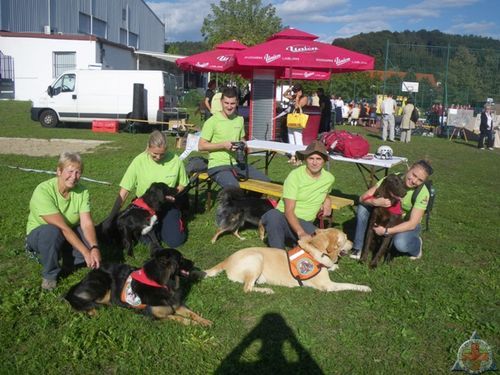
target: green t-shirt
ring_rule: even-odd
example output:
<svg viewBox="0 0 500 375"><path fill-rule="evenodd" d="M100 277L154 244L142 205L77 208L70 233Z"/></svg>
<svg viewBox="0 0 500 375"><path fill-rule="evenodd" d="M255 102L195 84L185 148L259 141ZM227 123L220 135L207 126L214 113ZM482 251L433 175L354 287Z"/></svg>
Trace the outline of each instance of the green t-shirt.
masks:
<svg viewBox="0 0 500 375"><path fill-rule="evenodd" d="M119 186L129 191L135 190L135 194L139 197L143 195L153 182L162 182L166 184L170 187L176 187L180 185L187 186L188 182L187 174L183 163L176 154L170 152L166 152L163 158L159 162L155 162L146 150L134 158L124 175Z"/></svg>
<svg viewBox="0 0 500 375"><path fill-rule="evenodd" d="M415 201L414 207L421 209L426 210L430 196L428 188L424 185L418 194ZM401 202L401 206L404 213L405 220L409 220L409 215L413 207L412 202L412 195L416 189L409 189ZM381 185L385 177L377 182L377 187ZM403 178L405 176L400 176Z"/></svg>
<svg viewBox="0 0 500 375"><path fill-rule="evenodd" d="M313 178L307 173L305 164L290 172L285 181L283 187L283 198L291 199L296 201L295 210L295 216L306 221L313 221L316 217L326 197L330 192L335 180L334 176L329 172L323 169L319 178ZM284 199L279 202L277 209L284 213Z"/></svg>
<svg viewBox="0 0 500 375"><path fill-rule="evenodd" d="M228 141L239 141L245 136L243 116L236 116L231 119L227 119L220 111L212 116L204 123L200 137L212 143L218 143ZM234 158L234 154L226 150L210 151L208 168L212 168L225 165L237 164Z"/></svg>
<svg viewBox="0 0 500 375"><path fill-rule="evenodd" d="M59 213L64 217L66 223L72 227L76 226L79 222L81 213L90 212L89 194L87 189L78 183L69 193L68 198L64 198L58 190L57 177L55 177L39 184L35 189L29 204L30 210L28 218L26 233L28 234L34 229L48 223L40 215L49 215Z"/></svg>

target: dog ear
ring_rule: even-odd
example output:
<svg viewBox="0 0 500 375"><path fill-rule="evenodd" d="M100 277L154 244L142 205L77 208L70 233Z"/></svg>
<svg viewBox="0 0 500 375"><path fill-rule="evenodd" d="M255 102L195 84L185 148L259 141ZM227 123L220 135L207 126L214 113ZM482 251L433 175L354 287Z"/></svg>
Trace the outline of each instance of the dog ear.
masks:
<svg viewBox="0 0 500 375"><path fill-rule="evenodd" d="M343 236L345 236L342 232L337 229L333 228L327 229L320 229L316 230L316 236L314 236L312 240L312 244L320 251L327 254L333 262L336 262L339 255L342 249L343 243Z"/></svg>

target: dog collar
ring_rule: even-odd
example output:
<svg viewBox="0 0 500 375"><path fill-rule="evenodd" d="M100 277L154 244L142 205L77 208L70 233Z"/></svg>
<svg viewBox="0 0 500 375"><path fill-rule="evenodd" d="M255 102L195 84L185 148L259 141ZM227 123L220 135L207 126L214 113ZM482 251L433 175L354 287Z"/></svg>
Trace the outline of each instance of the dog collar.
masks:
<svg viewBox="0 0 500 375"><path fill-rule="evenodd" d="M132 204L137 207L146 210L151 215L149 216L153 216L157 213L142 199L144 198L135 198L137 199L133 200Z"/></svg>
<svg viewBox="0 0 500 375"><path fill-rule="evenodd" d="M304 286L303 285L302 281L310 279L317 275L321 270L325 266L317 261L317 260L299 246L292 249L287 251L287 257L291 274L296 279L300 286ZM326 254L322 254L326 256Z"/></svg>

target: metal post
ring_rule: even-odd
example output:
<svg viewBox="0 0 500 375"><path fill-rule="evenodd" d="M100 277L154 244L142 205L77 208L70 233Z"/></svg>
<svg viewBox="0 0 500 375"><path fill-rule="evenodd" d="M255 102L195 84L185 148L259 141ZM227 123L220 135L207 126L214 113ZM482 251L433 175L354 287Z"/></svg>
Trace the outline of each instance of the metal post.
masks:
<svg viewBox="0 0 500 375"><path fill-rule="evenodd" d="M444 92L443 109L443 114L441 118L441 125L443 128L444 124L444 115L445 111L448 106L448 89L447 85L448 73L449 62L450 52L450 45L448 42L447 54L445 72ZM449 128L447 125L446 135L447 133L447 138L449 138Z"/></svg>
<svg viewBox="0 0 500 375"><path fill-rule="evenodd" d="M385 62L384 66L383 85L383 90L382 94L384 98L385 95L386 89L386 74L388 66L388 62L389 46L389 41L387 38L386 43Z"/></svg>

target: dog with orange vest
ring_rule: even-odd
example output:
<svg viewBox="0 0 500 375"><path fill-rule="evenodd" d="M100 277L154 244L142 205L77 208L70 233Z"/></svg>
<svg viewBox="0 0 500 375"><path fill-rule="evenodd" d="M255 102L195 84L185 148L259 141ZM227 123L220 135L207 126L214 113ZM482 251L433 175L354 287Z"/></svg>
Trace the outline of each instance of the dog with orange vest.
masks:
<svg viewBox="0 0 500 375"><path fill-rule="evenodd" d="M274 293L271 288L255 286L258 284L264 284L292 287L305 286L324 291L332 292L349 290L367 292L372 291L368 286L346 283L337 283L330 280L329 272L334 270L338 267L336 263L341 253L347 253L352 247L352 242L348 240L346 234L335 228L328 229L318 229L310 241L299 240L299 247L288 252L281 249L260 247L253 247L240 250L231 255L226 259L213 267L204 271L207 277L212 277L226 270L227 277L233 281L243 283L245 292L255 291L270 294Z"/></svg>

